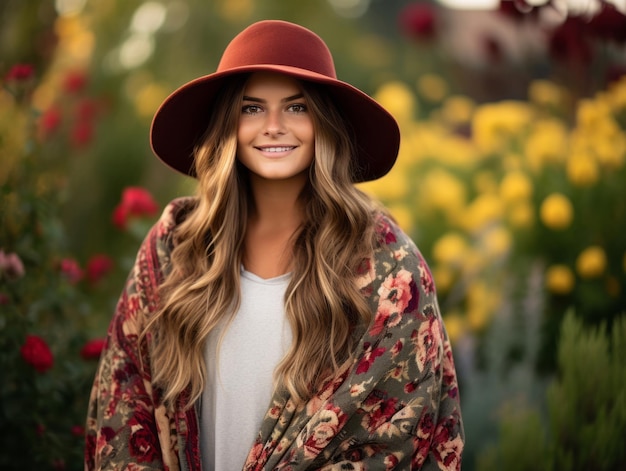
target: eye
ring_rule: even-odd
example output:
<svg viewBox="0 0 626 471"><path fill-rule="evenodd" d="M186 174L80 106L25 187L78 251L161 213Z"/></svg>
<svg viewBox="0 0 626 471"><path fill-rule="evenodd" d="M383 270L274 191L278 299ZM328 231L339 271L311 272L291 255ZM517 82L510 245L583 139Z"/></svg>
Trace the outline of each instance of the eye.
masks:
<svg viewBox="0 0 626 471"><path fill-rule="evenodd" d="M250 104L248 105L244 105L242 108L242 113L245 114L254 114L258 113L262 111L262 108L259 106L254 104Z"/></svg>
<svg viewBox="0 0 626 471"><path fill-rule="evenodd" d="M307 109L306 105L300 103L297 103L289 105L288 110L295 113L304 113L308 110Z"/></svg>

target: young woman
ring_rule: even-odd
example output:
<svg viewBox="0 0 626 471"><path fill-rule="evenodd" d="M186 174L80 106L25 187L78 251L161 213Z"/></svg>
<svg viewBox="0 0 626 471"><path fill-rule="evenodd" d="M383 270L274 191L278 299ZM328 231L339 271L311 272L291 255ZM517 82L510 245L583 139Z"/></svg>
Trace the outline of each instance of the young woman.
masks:
<svg viewBox="0 0 626 471"><path fill-rule="evenodd" d="M91 396L87 425L86 469L166 469L170 470L459 469L464 439L456 376L450 345L440 316L432 275L417 248L383 210L353 185L385 175L396 160L400 135L395 120L369 96L336 78L332 57L323 40L307 29L284 21L261 21L245 29L227 47L216 72L187 83L167 98L155 115L150 135L154 153L171 168L198 178L197 196L171 202L142 245L113 319Z"/></svg>

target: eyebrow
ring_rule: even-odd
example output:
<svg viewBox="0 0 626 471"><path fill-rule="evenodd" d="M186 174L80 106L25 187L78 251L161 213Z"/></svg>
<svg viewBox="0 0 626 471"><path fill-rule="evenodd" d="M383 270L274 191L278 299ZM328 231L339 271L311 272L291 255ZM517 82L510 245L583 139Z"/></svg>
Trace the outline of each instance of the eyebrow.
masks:
<svg viewBox="0 0 626 471"><path fill-rule="evenodd" d="M303 93L299 93L282 99L281 100L282 103L288 102L299 99L304 97ZM261 103L267 103L267 100L260 98L247 96L243 96L243 101L249 101Z"/></svg>

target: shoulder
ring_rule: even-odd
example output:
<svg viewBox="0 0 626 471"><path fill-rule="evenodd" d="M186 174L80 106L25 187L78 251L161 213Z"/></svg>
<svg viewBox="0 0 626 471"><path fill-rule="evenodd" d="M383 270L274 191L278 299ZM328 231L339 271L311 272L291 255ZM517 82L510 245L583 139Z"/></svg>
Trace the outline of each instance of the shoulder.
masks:
<svg viewBox="0 0 626 471"><path fill-rule="evenodd" d="M375 217L377 244L372 265L376 268L376 274L378 278L388 275L395 276L401 273L411 276L427 294L434 294L435 288L433 277L431 271L425 258L411 237L404 232L390 216L382 212L378 212Z"/></svg>

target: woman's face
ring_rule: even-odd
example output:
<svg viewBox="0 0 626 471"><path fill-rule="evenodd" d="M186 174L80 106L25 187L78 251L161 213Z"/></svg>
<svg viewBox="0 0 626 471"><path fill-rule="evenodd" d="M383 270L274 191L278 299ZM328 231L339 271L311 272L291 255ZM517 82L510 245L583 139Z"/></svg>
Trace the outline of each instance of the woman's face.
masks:
<svg viewBox="0 0 626 471"><path fill-rule="evenodd" d="M268 180L284 180L306 176L314 157L314 129L312 120L299 82L290 77L276 73L258 72L251 75L245 86L242 106L237 133L237 156L241 163L250 170L252 177Z"/></svg>

